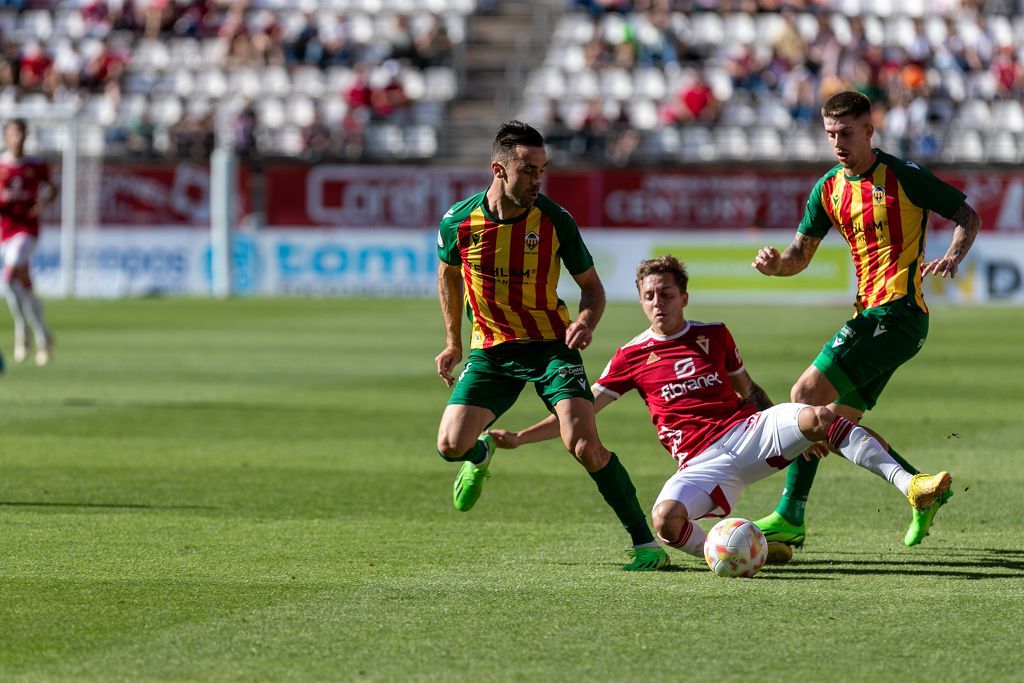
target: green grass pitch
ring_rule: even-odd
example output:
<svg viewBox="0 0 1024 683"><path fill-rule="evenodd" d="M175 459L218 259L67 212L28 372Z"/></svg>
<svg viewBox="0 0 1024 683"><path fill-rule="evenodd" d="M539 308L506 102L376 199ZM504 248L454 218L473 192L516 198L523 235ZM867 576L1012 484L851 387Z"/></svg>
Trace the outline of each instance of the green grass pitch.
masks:
<svg viewBox="0 0 1024 683"><path fill-rule="evenodd" d="M922 470L951 469L956 493L924 544L913 550L901 546L910 508L889 485L833 455L823 463L809 509L809 542L789 566L767 568L753 580L721 580L692 558L673 552L673 571L635 575L618 570L629 541L581 468L553 442L497 455L483 498L471 514L456 513L450 501L455 468L435 455L436 424L448 394L432 367L443 336L436 303L428 300L244 300L225 302L174 300L50 303L49 312L60 342L51 368L11 367L0 381L0 681L252 681L256 680L439 681L758 681L836 681L1015 680L1024 668L1019 630L1024 622L1024 471L1021 383L1024 313L1008 308L934 310L930 339L918 357L897 374L868 421ZM707 308L697 292L690 318L728 321L753 377L778 401L848 312L843 308ZM629 395L598 418L603 438L628 466L646 509L673 470L637 397ZM611 305L585 358L593 378L614 349L646 326L638 305ZM772 508L785 479L780 474L749 489L734 514L754 519ZM541 404L529 389L499 425L517 428L541 416Z"/></svg>

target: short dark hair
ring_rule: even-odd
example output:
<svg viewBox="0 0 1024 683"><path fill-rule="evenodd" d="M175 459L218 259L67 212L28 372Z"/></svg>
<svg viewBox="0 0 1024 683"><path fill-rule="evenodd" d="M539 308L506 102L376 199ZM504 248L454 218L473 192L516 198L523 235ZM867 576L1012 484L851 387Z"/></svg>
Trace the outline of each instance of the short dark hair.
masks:
<svg viewBox="0 0 1024 683"><path fill-rule="evenodd" d="M15 126L19 128L24 135L27 131L27 123L25 119L21 118L14 118L9 120L5 123L4 128L5 129L9 126Z"/></svg>
<svg viewBox="0 0 1024 683"><path fill-rule="evenodd" d="M687 292L688 274L684 263L672 255L664 255L659 257L641 261L636 271L636 286L639 293L642 281L648 276L666 274L671 275L674 279L681 292Z"/></svg>
<svg viewBox="0 0 1024 683"><path fill-rule="evenodd" d="M543 136L535 129L527 124L517 120L512 120L502 124L499 128L493 142L491 155L492 161L499 161L506 164L514 158L514 151L517 146L536 147L543 147L545 143Z"/></svg>
<svg viewBox="0 0 1024 683"><path fill-rule="evenodd" d="M871 100L865 95L856 91L844 91L831 96L822 106L821 111L822 117L835 119L849 115L859 117L870 113L871 107Z"/></svg>

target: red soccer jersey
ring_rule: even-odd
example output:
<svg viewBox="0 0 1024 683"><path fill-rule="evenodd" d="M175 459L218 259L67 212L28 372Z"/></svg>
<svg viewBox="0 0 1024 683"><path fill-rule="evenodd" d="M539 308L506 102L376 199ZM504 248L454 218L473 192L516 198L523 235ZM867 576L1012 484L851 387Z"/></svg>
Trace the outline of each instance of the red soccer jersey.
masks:
<svg viewBox="0 0 1024 683"><path fill-rule="evenodd" d="M27 233L37 237L39 232L39 217L30 215L31 208L38 202L40 185L50 182L50 166L45 160L32 157L25 157L15 160L9 155L0 156L0 241L5 241L18 233Z"/></svg>
<svg viewBox="0 0 1024 683"><path fill-rule="evenodd" d="M741 400L732 387L730 376L743 371L743 361L725 324L690 322L678 333L668 337L657 335L649 329L618 349L594 386L594 390L617 398L630 389L637 389L647 406L661 442L682 468L736 424L758 411L753 406Z"/></svg>

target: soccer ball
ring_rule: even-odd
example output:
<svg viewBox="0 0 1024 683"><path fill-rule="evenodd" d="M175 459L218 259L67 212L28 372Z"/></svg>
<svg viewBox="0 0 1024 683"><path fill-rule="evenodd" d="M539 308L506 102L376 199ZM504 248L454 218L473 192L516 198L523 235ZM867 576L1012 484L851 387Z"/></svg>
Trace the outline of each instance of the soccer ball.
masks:
<svg viewBox="0 0 1024 683"><path fill-rule="evenodd" d="M720 521L709 531L704 544L704 555L710 569L717 575L727 577L753 577L763 566L767 553L767 542L762 532L753 522L740 518L728 518Z"/></svg>

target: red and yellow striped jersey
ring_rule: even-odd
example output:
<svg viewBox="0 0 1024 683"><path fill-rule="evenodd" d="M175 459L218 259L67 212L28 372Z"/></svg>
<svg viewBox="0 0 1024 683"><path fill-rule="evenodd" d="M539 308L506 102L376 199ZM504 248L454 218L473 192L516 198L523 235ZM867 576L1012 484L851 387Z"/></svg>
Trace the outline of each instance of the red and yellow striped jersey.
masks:
<svg viewBox="0 0 1024 683"><path fill-rule="evenodd" d="M877 158L873 166L861 176L847 176L841 165L837 165L818 181L811 194L798 232L814 237L822 237L835 225L850 247L858 281L857 303L862 308L874 307L902 297L909 297L923 311L928 311L921 291L921 270L929 211L934 211L949 219L963 204L965 195L913 162L902 160L875 149Z"/></svg>
<svg viewBox="0 0 1024 683"><path fill-rule="evenodd" d="M580 274L593 266L593 260L571 215L544 195L539 195L533 207L517 217L506 221L497 220L486 208L484 191L452 206L441 220L437 243L438 257L448 265L462 265L468 314L472 321L471 348L486 348L512 340L561 340L569 324L569 316L565 303L558 298L556 289L560 274L560 263L564 262L571 275Z"/></svg>

